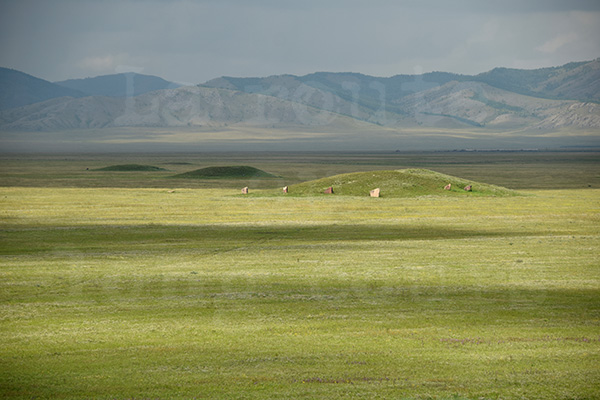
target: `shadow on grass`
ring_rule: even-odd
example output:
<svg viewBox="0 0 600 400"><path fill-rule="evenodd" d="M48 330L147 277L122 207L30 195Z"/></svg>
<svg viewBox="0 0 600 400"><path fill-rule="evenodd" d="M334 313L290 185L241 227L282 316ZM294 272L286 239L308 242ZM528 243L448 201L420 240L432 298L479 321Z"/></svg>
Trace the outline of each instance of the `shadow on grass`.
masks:
<svg viewBox="0 0 600 400"><path fill-rule="evenodd" d="M424 240L457 239L483 237L525 236L535 234L531 232L474 230L470 229L462 229L445 226L419 225L371 225L353 224L347 225L331 224L333 225L305 226L292 225L288 226L236 227L228 226L191 228L190 235L200 237L207 235L214 235L225 240L233 240L276 239L300 241L378 241L401 240Z"/></svg>
<svg viewBox="0 0 600 400"><path fill-rule="evenodd" d="M242 245L246 246L267 241L290 242L344 242L430 240L441 240L479 238L521 237L533 235L543 235L543 231L466 229L446 226L423 225L333 225L308 226L292 225L287 226L273 225L258 227L254 226L162 225L48 227L21 227L5 228L0 230L0 254L15 254L54 250L81 250L103 248L109 251L113 249L124 249L133 250L154 245L193 246L197 248L225 245Z"/></svg>

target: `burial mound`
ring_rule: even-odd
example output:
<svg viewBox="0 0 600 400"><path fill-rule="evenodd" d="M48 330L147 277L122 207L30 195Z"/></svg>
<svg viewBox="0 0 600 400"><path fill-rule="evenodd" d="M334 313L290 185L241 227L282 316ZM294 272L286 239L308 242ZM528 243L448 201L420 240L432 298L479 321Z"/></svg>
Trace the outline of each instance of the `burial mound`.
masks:
<svg viewBox="0 0 600 400"><path fill-rule="evenodd" d="M277 178L277 176L256 168L248 166L216 166L214 167L208 167L176 175L175 178L200 179L237 179L260 178Z"/></svg>
<svg viewBox="0 0 600 400"><path fill-rule="evenodd" d="M115 171L119 172L138 171L166 171L166 169L154 166L134 164L125 164L123 165L117 165L109 166L97 169L94 169L94 171Z"/></svg>
<svg viewBox="0 0 600 400"><path fill-rule="evenodd" d="M400 170L393 170L362 172L337 175L290 186L289 190L290 194L303 196L323 194L331 186L335 195L348 196L369 196L374 189L379 188L379 197L415 197L432 195L439 196L514 196L519 194L515 191L505 188L452 176L425 169L404 169ZM464 188L471 185L471 191L464 191Z"/></svg>

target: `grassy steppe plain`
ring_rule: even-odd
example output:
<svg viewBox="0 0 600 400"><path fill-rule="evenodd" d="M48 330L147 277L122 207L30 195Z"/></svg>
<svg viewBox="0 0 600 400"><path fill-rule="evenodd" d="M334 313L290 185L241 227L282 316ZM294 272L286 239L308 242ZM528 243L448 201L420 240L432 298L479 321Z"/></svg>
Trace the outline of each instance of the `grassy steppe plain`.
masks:
<svg viewBox="0 0 600 400"><path fill-rule="evenodd" d="M596 189L560 190L522 190L519 197L453 197L381 198L329 196L301 197L242 197L237 188L181 188L172 193L164 188L29 187L25 185L0 187L0 394L5 398L125 399L136 398L317 398L600 399L600 191ZM579 184L597 179L598 164L587 162L588 174Z"/></svg>

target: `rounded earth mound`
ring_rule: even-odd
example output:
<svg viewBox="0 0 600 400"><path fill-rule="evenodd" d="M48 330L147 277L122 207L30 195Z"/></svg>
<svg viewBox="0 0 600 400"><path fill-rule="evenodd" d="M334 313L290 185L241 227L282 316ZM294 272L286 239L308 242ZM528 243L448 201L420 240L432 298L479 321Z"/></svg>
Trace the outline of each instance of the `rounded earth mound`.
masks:
<svg viewBox="0 0 600 400"><path fill-rule="evenodd" d="M289 193L293 195L322 195L329 187L333 188L334 195L358 196L369 196L371 190L378 188L381 197L415 197L433 195L440 196L514 196L519 194L510 189L488 184L476 182L424 169L404 169L400 170L393 170L362 172L337 175L290 186ZM466 189L470 186L470 190Z"/></svg>
<svg viewBox="0 0 600 400"><path fill-rule="evenodd" d="M204 179L236 179L259 178L276 178L277 176L256 168L249 166L216 166L214 167L208 167L176 175L175 178Z"/></svg>
<svg viewBox="0 0 600 400"><path fill-rule="evenodd" d="M93 171L115 171L119 172L140 171L166 171L166 169L154 166L134 164L125 164L121 165L115 165L97 169Z"/></svg>

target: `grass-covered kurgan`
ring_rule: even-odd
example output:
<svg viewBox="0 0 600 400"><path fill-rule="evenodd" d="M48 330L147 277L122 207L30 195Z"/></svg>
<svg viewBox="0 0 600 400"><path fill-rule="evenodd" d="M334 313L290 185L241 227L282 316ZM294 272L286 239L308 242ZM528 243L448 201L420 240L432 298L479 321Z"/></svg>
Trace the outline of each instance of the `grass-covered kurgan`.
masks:
<svg viewBox="0 0 600 400"><path fill-rule="evenodd" d="M175 178L202 179L229 179L268 178L276 178L276 176L262 170L249 166L215 166L213 167L207 167L176 175Z"/></svg>
<svg viewBox="0 0 600 400"><path fill-rule="evenodd" d="M94 170L97 171L122 172L132 172L138 171L143 172L162 171L166 171L166 169L154 166L149 165L129 164L123 164L121 165L114 165L101 168Z"/></svg>
<svg viewBox="0 0 600 400"><path fill-rule="evenodd" d="M510 196L517 195L517 192L497 186L475 182L425 169L403 169L399 170L373 171L343 174L293 185L289 189L289 193L293 195L314 195L321 194L329 187L333 187L334 195L359 196L369 196L369 192L378 187L381 192L380 197L414 197L432 195L446 195L457 196L461 195L478 196ZM447 184L451 184L451 190L444 190ZM463 188L472 186L471 191L467 191Z"/></svg>

